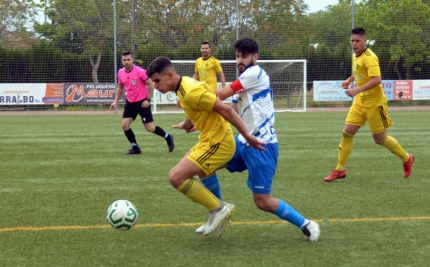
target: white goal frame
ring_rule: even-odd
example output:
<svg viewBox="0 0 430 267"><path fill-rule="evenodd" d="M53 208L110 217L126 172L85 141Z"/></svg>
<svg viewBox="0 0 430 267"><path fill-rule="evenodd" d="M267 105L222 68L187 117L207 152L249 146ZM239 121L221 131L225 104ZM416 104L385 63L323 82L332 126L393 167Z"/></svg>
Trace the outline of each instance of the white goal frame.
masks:
<svg viewBox="0 0 430 267"><path fill-rule="evenodd" d="M304 59L300 59L296 60L258 60L257 64L263 67L271 78L272 89L275 87L273 83L279 83L276 87L282 91L287 93L287 95L277 94L274 89L274 102L276 100L275 111L306 112L307 79L307 61ZM176 107L177 98L173 91L163 95L155 88L153 99L153 113L181 113L184 111ZM302 76L293 81L272 81L273 70L280 72L290 67L294 67L293 64L299 64L304 72L299 71ZM195 60L171 60L180 76L188 76L192 77L194 73ZM220 60L221 65L223 68L224 75L226 76L226 83L233 82L239 75L236 66L236 60ZM273 69L265 68L265 65L272 64L279 64L279 69L277 68ZM177 66L182 64L188 65L186 71ZM292 99L297 101L288 106L289 101ZM296 83L294 90L290 89L292 83ZM285 97L285 106L282 107L283 103ZM221 87L221 83L218 81L219 87ZM283 90L283 84L285 84L285 90ZM229 103L229 99L223 102ZM291 95L293 91L294 95L292 97ZM232 67L232 66L234 66L234 72Z"/></svg>

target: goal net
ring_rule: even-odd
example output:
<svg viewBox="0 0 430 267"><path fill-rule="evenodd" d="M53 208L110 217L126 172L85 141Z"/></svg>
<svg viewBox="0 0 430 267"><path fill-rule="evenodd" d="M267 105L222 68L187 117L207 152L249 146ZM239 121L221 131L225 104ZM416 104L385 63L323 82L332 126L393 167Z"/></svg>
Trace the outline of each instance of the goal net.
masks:
<svg viewBox="0 0 430 267"><path fill-rule="evenodd" d="M262 67L269 75L273 92L274 102L275 111L289 111L306 112L306 60L258 60L258 65ZM155 89L153 100L153 112L181 112L182 110L177 107L177 96L172 92L162 95ZM227 84L236 80L239 74L237 71L236 60L220 60L226 80ZM192 77L194 74L195 61L189 61L173 60L172 62L179 75ZM219 81L218 85L220 89L222 84ZM225 102L229 103L229 99Z"/></svg>

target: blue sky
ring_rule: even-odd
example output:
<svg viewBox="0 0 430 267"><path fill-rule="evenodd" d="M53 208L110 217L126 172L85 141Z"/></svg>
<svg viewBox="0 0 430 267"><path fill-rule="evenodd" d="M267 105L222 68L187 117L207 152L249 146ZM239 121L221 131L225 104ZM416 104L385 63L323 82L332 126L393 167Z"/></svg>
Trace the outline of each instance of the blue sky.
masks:
<svg viewBox="0 0 430 267"><path fill-rule="evenodd" d="M320 10L324 10L326 6L330 5L334 5L338 4L338 0L304 0L304 1L309 7L309 13L315 12ZM44 22L44 15L43 11L42 11L38 13L37 17L37 21L42 22Z"/></svg>
<svg viewBox="0 0 430 267"><path fill-rule="evenodd" d="M304 0L304 1L309 7L309 13L312 13L320 10L324 10L326 6L330 5L334 5L338 4L338 0Z"/></svg>

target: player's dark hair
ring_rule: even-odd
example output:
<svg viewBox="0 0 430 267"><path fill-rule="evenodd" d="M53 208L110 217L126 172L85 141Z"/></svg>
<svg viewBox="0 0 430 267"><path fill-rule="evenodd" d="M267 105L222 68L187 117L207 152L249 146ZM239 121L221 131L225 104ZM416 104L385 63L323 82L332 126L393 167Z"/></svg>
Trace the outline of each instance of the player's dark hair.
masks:
<svg viewBox="0 0 430 267"><path fill-rule="evenodd" d="M245 55L258 53L259 50L258 45L256 41L250 38L243 38L236 40L234 43L234 47L236 52L239 52Z"/></svg>
<svg viewBox="0 0 430 267"><path fill-rule="evenodd" d="M353 30L352 28L351 35L355 35L366 36L366 33L365 29L361 28L354 28Z"/></svg>
<svg viewBox="0 0 430 267"><path fill-rule="evenodd" d="M158 57L152 61L147 70L147 74L149 78L150 77L154 74L157 73L163 73L165 70L170 69L174 69L173 65L169 58L163 56L159 56L161 57Z"/></svg>
<svg viewBox="0 0 430 267"><path fill-rule="evenodd" d="M126 56L131 55L129 56L133 57L133 53L130 51L126 51L122 53L122 56Z"/></svg>
<svg viewBox="0 0 430 267"><path fill-rule="evenodd" d="M210 48L210 43L208 41L204 41L200 44L203 45L209 45Z"/></svg>

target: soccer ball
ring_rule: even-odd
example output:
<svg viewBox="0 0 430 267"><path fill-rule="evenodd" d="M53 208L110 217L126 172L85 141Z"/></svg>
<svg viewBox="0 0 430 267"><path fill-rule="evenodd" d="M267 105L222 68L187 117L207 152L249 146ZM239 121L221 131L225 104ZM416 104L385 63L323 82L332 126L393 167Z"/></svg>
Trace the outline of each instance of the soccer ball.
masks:
<svg viewBox="0 0 430 267"><path fill-rule="evenodd" d="M107 219L110 225L115 229L125 231L131 229L136 222L138 217L138 213L134 204L127 200L117 200L111 204L107 211Z"/></svg>

